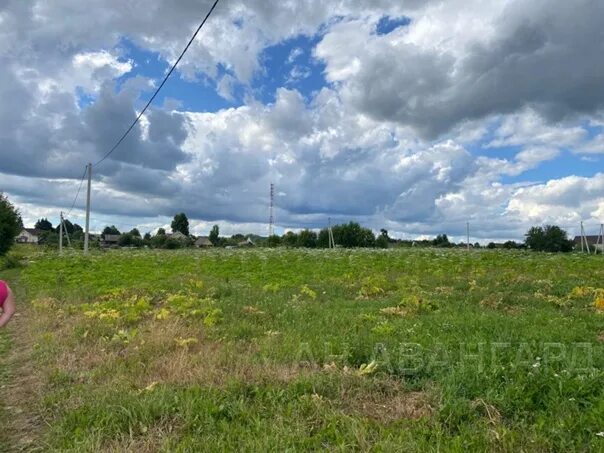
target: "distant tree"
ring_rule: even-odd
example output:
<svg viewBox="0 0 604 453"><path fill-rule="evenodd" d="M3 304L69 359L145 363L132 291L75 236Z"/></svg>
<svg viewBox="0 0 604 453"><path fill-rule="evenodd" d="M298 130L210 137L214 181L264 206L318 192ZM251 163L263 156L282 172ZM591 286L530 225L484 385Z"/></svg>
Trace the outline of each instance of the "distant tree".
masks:
<svg viewBox="0 0 604 453"><path fill-rule="evenodd" d="M166 232L164 228L159 228L156 234L157 235L161 235L165 236L166 234Z"/></svg>
<svg viewBox="0 0 604 453"><path fill-rule="evenodd" d="M281 244L287 247L296 247L298 242L298 234L292 231L286 231L281 237Z"/></svg>
<svg viewBox="0 0 604 453"><path fill-rule="evenodd" d="M437 235L437 237L432 241L432 245L436 246L437 247L451 247L452 245L449 241L448 237L445 233L441 235Z"/></svg>
<svg viewBox="0 0 604 453"><path fill-rule="evenodd" d="M519 248L519 244L512 240L507 240L509 241L504 242L502 246L505 249L515 249Z"/></svg>
<svg viewBox="0 0 604 453"><path fill-rule="evenodd" d="M329 232L327 228L322 228L324 229L321 229L318 235L317 242L317 247L322 248L329 248Z"/></svg>
<svg viewBox="0 0 604 453"><path fill-rule="evenodd" d="M135 235L130 232L129 233L125 233L121 235L118 241L118 245L125 247L140 247L144 244L140 236L141 235Z"/></svg>
<svg viewBox="0 0 604 453"><path fill-rule="evenodd" d="M531 227L525 235L525 245L533 251L558 252L571 252L573 247L573 242L568 239L566 231L555 225L548 225L544 227Z"/></svg>
<svg viewBox="0 0 604 453"><path fill-rule="evenodd" d="M473 246L473 247L477 249L481 248L481 246L479 242L475 242Z"/></svg>
<svg viewBox="0 0 604 453"><path fill-rule="evenodd" d="M388 235L388 231L384 229L380 229L380 234L376 239L376 244L375 242L376 247L381 248L388 248L390 241L390 239Z"/></svg>
<svg viewBox="0 0 604 453"><path fill-rule="evenodd" d="M84 232L84 230L79 224L75 223L73 225L73 232L74 234L78 232Z"/></svg>
<svg viewBox="0 0 604 453"><path fill-rule="evenodd" d="M175 215L173 220L171 224L172 232L174 233L179 232L187 236L189 235L189 222L187 217L185 213L180 213Z"/></svg>
<svg viewBox="0 0 604 453"><path fill-rule="evenodd" d="M164 248L166 242L168 238L167 235L163 234L157 234L151 238L151 246L154 248Z"/></svg>
<svg viewBox="0 0 604 453"><path fill-rule="evenodd" d="M75 227L73 223L68 219L64 219L63 222L63 227L67 234L72 235L75 231Z"/></svg>
<svg viewBox="0 0 604 453"><path fill-rule="evenodd" d="M288 247L296 247L298 243L298 236L296 233L291 231L287 231L282 237L282 244Z"/></svg>
<svg viewBox="0 0 604 453"><path fill-rule="evenodd" d="M214 225L211 230L209 234L209 239L211 243L215 246L218 246L220 242L219 233L219 227L218 225Z"/></svg>
<svg viewBox="0 0 604 453"><path fill-rule="evenodd" d="M296 243L297 247L314 248L317 246L317 233L308 229L306 229L301 231L298 235Z"/></svg>
<svg viewBox="0 0 604 453"><path fill-rule="evenodd" d="M348 224L336 225L332 228L335 243L341 246L349 248L360 247L375 247L375 235L370 229L361 227L357 222L349 222Z"/></svg>
<svg viewBox="0 0 604 453"><path fill-rule="evenodd" d="M52 223L45 218L41 218L43 219L40 219L36 222L34 227L39 230L46 231L53 231L53 227Z"/></svg>
<svg viewBox="0 0 604 453"><path fill-rule="evenodd" d="M487 246L487 249L493 249L497 248L497 245L493 242L489 242Z"/></svg>
<svg viewBox="0 0 604 453"><path fill-rule="evenodd" d="M113 225L111 226L106 226L103 230L102 232L103 236L108 235L119 235L121 234L119 230Z"/></svg>
<svg viewBox="0 0 604 453"><path fill-rule="evenodd" d="M132 236L141 237L140 231L136 228L134 228L129 232Z"/></svg>
<svg viewBox="0 0 604 453"><path fill-rule="evenodd" d="M281 240L280 236L276 235L273 234L268 237L266 243L268 247L278 247L280 244L281 246Z"/></svg>
<svg viewBox="0 0 604 453"><path fill-rule="evenodd" d="M146 240L147 242L151 240L151 234L150 232L146 232L143 238L145 242Z"/></svg>
<svg viewBox="0 0 604 453"><path fill-rule="evenodd" d="M13 245L16 237L20 232L23 226L21 217L19 212L9 201L4 195L0 193L0 256L5 255Z"/></svg>
<svg viewBox="0 0 604 453"><path fill-rule="evenodd" d="M166 238L164 245L164 248L169 249L178 249L184 246L183 242L177 239L169 237L170 238Z"/></svg>
<svg viewBox="0 0 604 453"><path fill-rule="evenodd" d="M383 235L379 235L376 239L375 245L379 248L383 248L385 249L389 247L389 243L388 239L384 236Z"/></svg>

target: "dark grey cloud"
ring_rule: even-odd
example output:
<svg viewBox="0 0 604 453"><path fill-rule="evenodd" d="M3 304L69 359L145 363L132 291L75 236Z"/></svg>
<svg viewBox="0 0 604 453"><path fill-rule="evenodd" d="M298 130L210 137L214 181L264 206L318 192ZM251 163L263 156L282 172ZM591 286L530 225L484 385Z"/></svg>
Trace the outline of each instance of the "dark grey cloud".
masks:
<svg viewBox="0 0 604 453"><path fill-rule="evenodd" d="M418 17L407 30L403 29L392 35L370 37L371 28L360 22L344 23L334 27L321 42L316 54L327 63L327 75L342 85L343 96L360 110L380 120L389 120L412 126L429 138L448 132L457 123L518 111L529 106L552 120L597 112L604 108L604 61L602 55L604 4L597 0L580 0L572 2L561 0L539 0L528 2L515 0L507 3L505 8L491 17L483 18L489 25L484 32L478 27L461 30L466 14L472 16L472 10L463 14L444 8L432 11L432 16ZM436 30L431 42L429 31L432 25ZM367 39L358 38L363 32ZM478 14L474 20L482 20Z"/></svg>

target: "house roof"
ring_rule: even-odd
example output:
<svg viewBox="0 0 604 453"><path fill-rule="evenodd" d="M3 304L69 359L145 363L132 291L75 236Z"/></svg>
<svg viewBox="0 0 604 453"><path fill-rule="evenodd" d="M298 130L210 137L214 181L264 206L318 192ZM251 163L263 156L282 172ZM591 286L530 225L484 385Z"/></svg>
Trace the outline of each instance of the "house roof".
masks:
<svg viewBox="0 0 604 453"><path fill-rule="evenodd" d="M33 228L24 228L22 229L32 235L37 236L41 235L43 232L44 231L39 229Z"/></svg>
<svg viewBox="0 0 604 453"><path fill-rule="evenodd" d="M120 235L110 234L105 234L103 237L103 241L106 242L118 242L120 237Z"/></svg>
<svg viewBox="0 0 604 453"><path fill-rule="evenodd" d="M256 244L249 238L246 239L246 240L239 242L238 246L253 246Z"/></svg>
<svg viewBox="0 0 604 453"><path fill-rule="evenodd" d="M589 245L594 245L597 243L602 243L602 240L601 240L599 235L587 235L585 237ZM574 240L575 244L581 244L581 236L575 236Z"/></svg>
<svg viewBox="0 0 604 453"><path fill-rule="evenodd" d="M188 236L179 231L175 231L177 232L167 234L167 237L178 238L187 238Z"/></svg>
<svg viewBox="0 0 604 453"><path fill-rule="evenodd" d="M194 244L197 246L213 246L212 242L208 239L210 238L206 236L200 236L195 242Z"/></svg>

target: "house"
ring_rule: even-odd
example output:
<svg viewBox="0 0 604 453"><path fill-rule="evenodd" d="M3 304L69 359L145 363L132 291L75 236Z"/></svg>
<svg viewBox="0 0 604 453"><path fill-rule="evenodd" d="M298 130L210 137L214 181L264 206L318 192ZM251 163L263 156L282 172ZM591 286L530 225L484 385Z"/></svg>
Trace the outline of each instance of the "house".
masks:
<svg viewBox="0 0 604 453"><path fill-rule="evenodd" d="M586 235L585 238L590 249L592 251L596 250L600 251L604 250L603 249L602 241L603 243L602 237L598 235ZM582 237L576 235L573 241L575 245L575 250L581 250L582 246ZM583 243L585 244L585 240ZM584 244L583 246L585 248Z"/></svg>
<svg viewBox="0 0 604 453"><path fill-rule="evenodd" d="M39 244L40 237L43 231L38 229L32 228L23 228L19 235L17 236L16 241L18 243L24 243Z"/></svg>
<svg viewBox="0 0 604 453"><path fill-rule="evenodd" d="M208 248L213 247L213 245L208 236L201 236L197 238L198 239L194 242L194 246L198 248Z"/></svg>
<svg viewBox="0 0 604 453"><path fill-rule="evenodd" d="M102 236L101 245L101 247L106 248L114 248L118 246L120 235L114 234L106 234Z"/></svg>
<svg viewBox="0 0 604 453"><path fill-rule="evenodd" d="M167 237L170 238L183 241L188 239L188 236L179 231L175 231L177 232L167 234Z"/></svg>
<svg viewBox="0 0 604 453"><path fill-rule="evenodd" d="M238 247L255 247L255 243L249 238L247 238L247 239L238 243Z"/></svg>

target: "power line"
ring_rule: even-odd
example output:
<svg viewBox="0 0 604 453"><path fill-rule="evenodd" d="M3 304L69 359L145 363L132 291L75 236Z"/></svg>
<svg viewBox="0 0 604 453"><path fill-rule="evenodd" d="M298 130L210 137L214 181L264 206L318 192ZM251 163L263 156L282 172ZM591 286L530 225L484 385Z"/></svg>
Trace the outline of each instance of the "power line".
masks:
<svg viewBox="0 0 604 453"><path fill-rule="evenodd" d="M82 176L79 186L72 204L70 209L69 210L66 215L69 215L72 211L74 208L76 203L83 184L85 178L87 173L87 167L86 167Z"/></svg>
<svg viewBox="0 0 604 453"><path fill-rule="evenodd" d="M190 39L186 46L161 83L145 106L138 115L134 121L116 143L99 161L94 164L95 167L99 165L113 153L135 126L153 101L168 79L191 45L199 32L205 24L216 7L220 0L215 0L213 5Z"/></svg>
<svg viewBox="0 0 604 453"><path fill-rule="evenodd" d="M146 226L150 226L154 227L157 226L161 227L165 223L151 221L149 222L141 222L137 224L133 224L116 220L116 219L111 220L107 217L101 217L95 216L95 219L101 223L104 223L109 226L110 224L116 226L124 226L136 228L143 228ZM70 217L74 218L83 219L86 217L82 215L75 214Z"/></svg>

